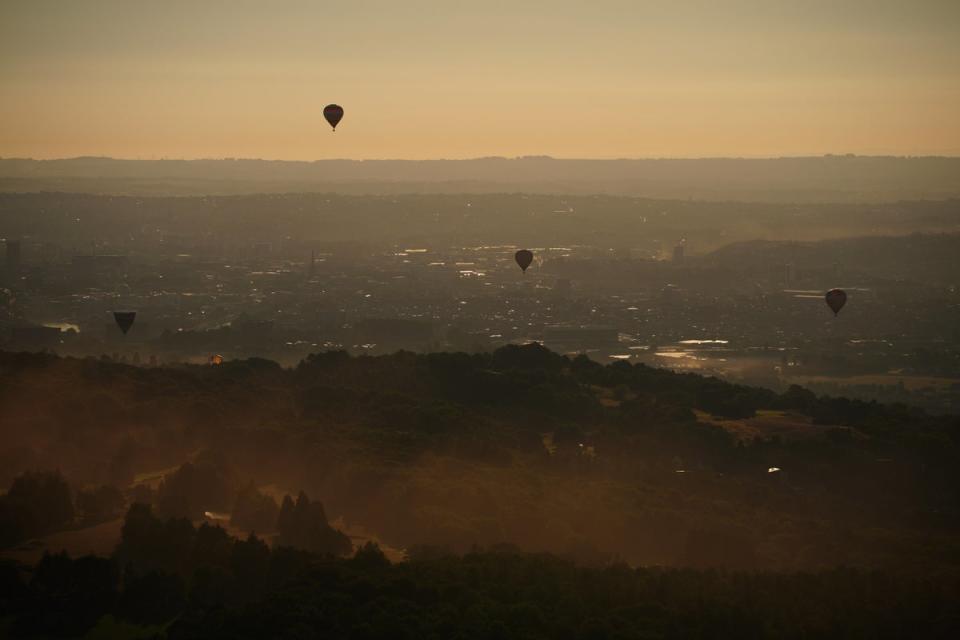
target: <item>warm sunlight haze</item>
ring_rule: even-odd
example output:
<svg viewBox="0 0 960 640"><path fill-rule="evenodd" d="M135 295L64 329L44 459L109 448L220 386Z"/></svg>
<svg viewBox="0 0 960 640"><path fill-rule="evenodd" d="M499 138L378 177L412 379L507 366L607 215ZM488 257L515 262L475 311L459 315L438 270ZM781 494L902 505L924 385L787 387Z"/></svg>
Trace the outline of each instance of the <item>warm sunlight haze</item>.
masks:
<svg viewBox="0 0 960 640"><path fill-rule="evenodd" d="M761 0L654 2L650 1L448 2L365 0L342 2L236 0L145 2L122 0L4 0L0 5L0 156L46 158L98 155L128 158L456 158L542 154L560 157L669 157L818 155L824 153L919 155L960 154L960 3L950 0L865 0L793 2ZM321 124L318 111L330 101L350 106L349 116L334 136Z"/></svg>
<svg viewBox="0 0 960 640"><path fill-rule="evenodd" d="M337 0L0 0L0 638L16 640L705 640L960 639L960 0Z"/></svg>

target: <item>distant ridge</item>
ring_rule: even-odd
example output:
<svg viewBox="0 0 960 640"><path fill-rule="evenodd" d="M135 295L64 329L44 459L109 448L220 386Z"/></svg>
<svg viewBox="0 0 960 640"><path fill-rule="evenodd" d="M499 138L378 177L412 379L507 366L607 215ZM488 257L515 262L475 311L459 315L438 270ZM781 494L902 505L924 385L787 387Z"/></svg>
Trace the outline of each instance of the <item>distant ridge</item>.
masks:
<svg viewBox="0 0 960 640"><path fill-rule="evenodd" d="M960 158L829 155L819 157L664 159L557 159L542 155L513 158L491 157L461 160L355 160L339 159L308 161L246 159L134 160L90 156L66 159L40 160L16 158L0 159L0 191L50 190L161 195L302 191L369 192L465 192L520 191L548 193L598 193L671 198L795 202L854 201L886 201L904 199L960 197Z"/></svg>

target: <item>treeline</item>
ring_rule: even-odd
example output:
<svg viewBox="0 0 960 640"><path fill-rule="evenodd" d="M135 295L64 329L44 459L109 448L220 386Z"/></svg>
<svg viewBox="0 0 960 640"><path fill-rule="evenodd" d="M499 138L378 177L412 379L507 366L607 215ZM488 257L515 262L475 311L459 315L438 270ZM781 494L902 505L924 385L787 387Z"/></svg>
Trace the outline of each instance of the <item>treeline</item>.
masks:
<svg viewBox="0 0 960 640"><path fill-rule="evenodd" d="M299 392L299 406L304 416L385 406L402 409L416 403L421 409L411 416L414 425L425 431L447 429L458 424L456 418L464 416L464 409L507 417L521 415L537 427L537 419L595 419L653 423L664 426L694 421L695 408L721 418L748 418L765 409L790 411L813 418L816 424L852 427L889 444L917 444L929 437L931 449L960 444L960 420L954 417L934 417L902 404L889 404L818 396L794 384L783 394L693 374L681 374L622 361L603 366L582 355L570 359L534 343L526 346L508 345L490 353L471 354L459 353L417 354L402 352L390 356L352 358L342 351L310 355L291 373ZM597 388L612 390L618 402L603 404L596 392Z"/></svg>
<svg viewBox="0 0 960 640"><path fill-rule="evenodd" d="M319 553L347 555L354 548L348 537L330 526L322 502L311 500L302 490L295 499L287 494L279 507L273 498L258 491L252 482L241 486L236 479L236 472L219 457L204 452L195 462L187 462L163 478L156 490L145 484L136 485L125 493L112 486L90 487L75 492L59 472L27 472L17 477L6 494L0 496L0 549L14 546L26 540L64 529L85 527L120 515L129 498L135 504L126 518L129 526L131 514L143 516L142 521L149 520L142 511L155 509L159 516L177 522L202 521L213 510L222 510L229 514L230 525L239 530L267 535L278 544ZM153 536L164 536L154 526Z"/></svg>
<svg viewBox="0 0 960 640"><path fill-rule="evenodd" d="M122 629L130 638L155 635L173 640L220 638L520 638L629 639L717 637L744 638L954 638L960 630L960 584L956 580L906 579L879 572L844 569L805 574L747 573L649 568L633 569L619 563L591 569L550 554L522 554L506 546L454 556L432 548L414 548L409 561L392 565L374 544L366 544L350 560L268 545L254 535L236 540L217 527L156 518L147 507L136 505L128 511L121 544L112 558L46 556L27 581L10 565L0 565L0 623L11 637L77 637L93 629Z"/></svg>
<svg viewBox="0 0 960 640"><path fill-rule="evenodd" d="M221 456L206 451L200 453L195 461L185 463L162 479L155 491L146 486L136 485L131 491L135 505L154 508L160 517L171 518L188 522L200 521L218 512L220 516L229 515L229 525L239 530L268 536L278 544L320 553L343 555L352 552L352 544L347 536L330 526L323 504L300 491L296 499L286 494L279 506L273 497L260 492L252 481L242 484L238 481L238 472Z"/></svg>
<svg viewBox="0 0 960 640"><path fill-rule="evenodd" d="M59 472L28 472L16 477L6 494L0 495L0 549L15 545L25 540L75 525L86 526L120 514L126 502L122 493L113 486L88 487L74 493L67 482Z"/></svg>
<svg viewBox="0 0 960 640"><path fill-rule="evenodd" d="M321 556L287 547L271 550L265 541L252 533L243 541L229 536L224 529L204 523L197 527L184 518L159 519L149 506L137 503L131 506L123 524L121 541L111 559L89 556L73 560L65 554L45 555L25 583L19 570L13 564L0 564L0 580L3 594L0 598L0 619L8 617L8 630L13 637L76 637L85 633L107 614L136 625L163 625L187 610L197 611L226 606L237 606L262 598L286 583L306 566Z"/></svg>
<svg viewBox="0 0 960 640"><path fill-rule="evenodd" d="M751 417L760 409L783 409L813 417L818 423L855 427L894 439L910 431L939 431L956 435L957 419L933 417L907 406L818 396L795 385L783 394L693 374L680 374L621 361L603 366L582 356L570 359L533 344L524 346L509 345L490 353L399 353L376 357L352 357L343 351L312 354L293 369L283 369L274 362L255 358L224 363L221 367L195 366L145 368L89 359L60 358L54 355L0 352L0 381L10 384L0 398L0 408L9 415L38 393L22 383L41 375L63 392L41 407L40 416L64 422L88 420L109 427L124 422L158 426L181 413L190 413L197 426L310 420L336 414L376 420L376 414L396 409L410 417L419 431L449 431L466 410L502 414L510 410L550 417L609 417L629 413L642 404L655 404L670 423L691 420L693 408L726 418ZM623 402L602 406L595 388L615 389Z"/></svg>
<svg viewBox="0 0 960 640"><path fill-rule="evenodd" d="M570 359L535 345L507 346L487 354L401 352L382 357L352 357L342 351L313 354L291 370L261 359L228 362L221 366L137 367L89 359L80 360L44 354L0 353L0 413L9 443L0 454L8 473L38 455L30 440L34 433L65 440L64 425L69 425L69 460L33 461L32 468L48 468L70 464L87 483L123 486L133 480L133 469L181 462L185 449L249 447L278 454L259 457L265 470L284 452L281 443L300 431L341 424L336 436L356 439L390 457L417 455L424 450L453 449L494 460L507 459L510 450L541 450L539 433L558 430L581 442L590 434L621 442L626 437L647 437L692 446L708 458L727 457L742 444L721 428L697 423L695 409L726 419L749 418L761 410L780 410L811 418L831 446L882 456L922 460L927 465L950 466L958 457L960 418L931 416L909 406L818 396L795 385L782 394L692 374L681 374L623 362L602 366L583 356ZM151 446L141 446L145 429Z"/></svg>

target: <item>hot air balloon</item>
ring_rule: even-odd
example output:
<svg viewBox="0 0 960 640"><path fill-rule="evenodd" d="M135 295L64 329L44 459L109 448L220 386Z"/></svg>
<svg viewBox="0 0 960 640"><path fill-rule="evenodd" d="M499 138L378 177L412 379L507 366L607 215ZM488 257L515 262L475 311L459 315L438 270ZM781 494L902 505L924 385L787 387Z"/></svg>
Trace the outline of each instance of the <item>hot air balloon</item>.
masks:
<svg viewBox="0 0 960 640"><path fill-rule="evenodd" d="M209 361L211 365L221 365L223 362L223 356L219 354L215 354L210 356Z"/></svg>
<svg viewBox="0 0 960 640"><path fill-rule="evenodd" d="M116 322L125 336L132 326L136 316L136 311L117 311L113 313Z"/></svg>
<svg viewBox="0 0 960 640"><path fill-rule="evenodd" d="M343 108L335 104L329 104L324 108L323 113L324 117L335 131L337 125L341 120L344 114Z"/></svg>
<svg viewBox="0 0 960 640"><path fill-rule="evenodd" d="M846 303L847 297L846 293L840 289L832 289L825 294L825 299L826 303L834 313L836 317Z"/></svg>
<svg viewBox="0 0 960 640"><path fill-rule="evenodd" d="M533 261L533 253L525 249L516 251L515 255L515 259L517 263L523 271L524 273Z"/></svg>

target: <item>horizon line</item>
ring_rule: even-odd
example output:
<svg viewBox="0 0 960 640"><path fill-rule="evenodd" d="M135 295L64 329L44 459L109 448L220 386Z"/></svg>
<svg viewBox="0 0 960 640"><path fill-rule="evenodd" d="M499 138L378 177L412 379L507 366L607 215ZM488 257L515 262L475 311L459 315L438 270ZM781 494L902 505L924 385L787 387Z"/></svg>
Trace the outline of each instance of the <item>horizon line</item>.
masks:
<svg viewBox="0 0 960 640"><path fill-rule="evenodd" d="M495 156L475 156L459 158L442 157L432 158L399 158L395 157L375 158L319 158L310 160L277 158L225 156L221 157L124 157L93 155L86 155L40 158L20 156L0 156L0 161L57 162L84 160L104 160L128 162L197 162L224 161L301 163L307 164L331 162L467 162L489 160L517 161L521 160L620 162L669 161L701 161L734 160L745 161L774 160L823 159L829 158L842 159L960 159L960 154L906 154L811 153L807 154L769 156L677 156L595 157L565 157L545 155Z"/></svg>

